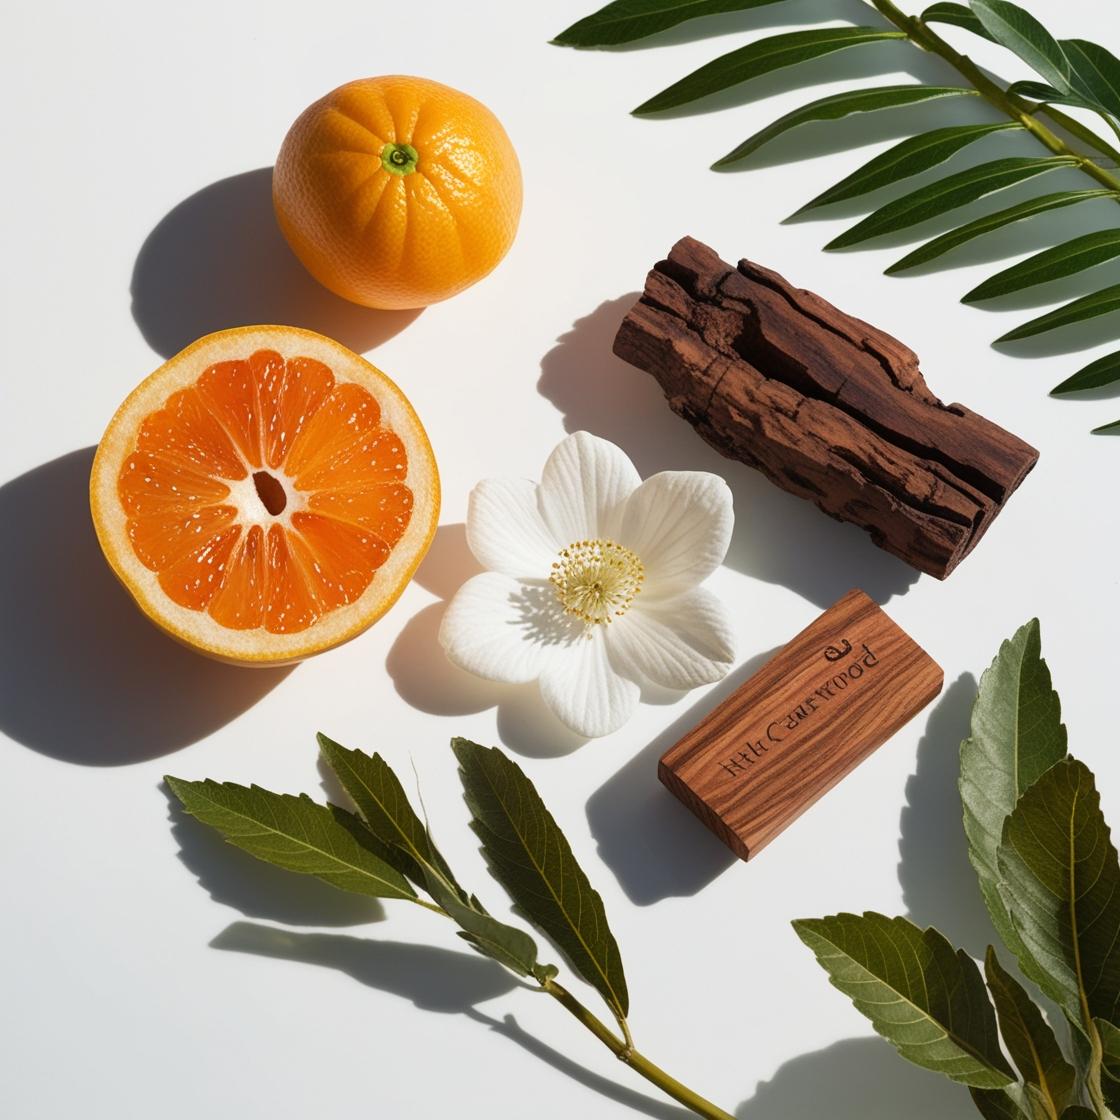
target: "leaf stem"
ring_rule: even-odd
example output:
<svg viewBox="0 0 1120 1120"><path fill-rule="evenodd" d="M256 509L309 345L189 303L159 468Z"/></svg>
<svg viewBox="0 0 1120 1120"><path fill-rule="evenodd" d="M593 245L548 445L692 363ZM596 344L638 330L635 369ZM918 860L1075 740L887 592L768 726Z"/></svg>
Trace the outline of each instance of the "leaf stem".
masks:
<svg viewBox="0 0 1120 1120"><path fill-rule="evenodd" d="M996 84L968 57L959 53L918 17L907 15L891 0L869 0L873 7L894 26L905 33L914 44L940 57L965 78L993 106L1020 124L1051 152L1074 158L1081 170L1111 190L1120 191L1120 176L1102 167L1087 156L1074 151L1034 115L1029 104ZM1049 109L1049 115L1065 129L1088 143L1091 136L1093 147L1115 158L1116 153L1098 137L1065 114Z"/></svg>
<svg viewBox="0 0 1120 1120"><path fill-rule="evenodd" d="M697 1114L710 1120L736 1120L733 1116L685 1086L652 1062L633 1047L624 1020L618 1021L627 1037L619 1038L604 1023L562 986L550 979L541 984L542 989L555 999L623 1062L675 1100Z"/></svg>

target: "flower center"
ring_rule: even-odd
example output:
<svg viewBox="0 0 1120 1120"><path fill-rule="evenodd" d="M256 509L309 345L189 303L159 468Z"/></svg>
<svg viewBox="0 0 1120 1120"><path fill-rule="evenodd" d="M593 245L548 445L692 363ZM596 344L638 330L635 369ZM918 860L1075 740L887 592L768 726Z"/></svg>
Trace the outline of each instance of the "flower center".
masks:
<svg viewBox="0 0 1120 1120"><path fill-rule="evenodd" d="M636 553L611 540L595 539L574 542L560 552L549 577L566 612L579 618L590 626L601 623L610 623L614 618L624 615L641 589L644 578L644 568Z"/></svg>

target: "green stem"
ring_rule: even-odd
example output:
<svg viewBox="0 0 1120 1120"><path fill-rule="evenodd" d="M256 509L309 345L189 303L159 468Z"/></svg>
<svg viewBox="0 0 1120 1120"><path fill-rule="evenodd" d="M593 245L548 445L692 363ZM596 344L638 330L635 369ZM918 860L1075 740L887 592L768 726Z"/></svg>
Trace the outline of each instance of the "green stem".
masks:
<svg viewBox="0 0 1120 1120"><path fill-rule="evenodd" d="M890 0L869 0L876 10L918 46L940 57L966 79L993 106L1020 124L1051 152L1074 158L1081 170L1109 189L1120 192L1120 176L1100 166L1087 156L1074 151L1058 136L1034 116L1028 103L1010 94L990 79L966 56L959 53L918 17L905 14ZM1067 128L1067 121L1076 126L1070 130L1074 135L1093 134L1062 113L1062 128ZM1097 151L1103 142L1094 136Z"/></svg>
<svg viewBox="0 0 1120 1120"><path fill-rule="evenodd" d="M1120 166L1120 152L1084 125L1051 105L1041 105L1036 112L1044 112L1065 131L1106 156Z"/></svg>
<svg viewBox="0 0 1120 1120"><path fill-rule="evenodd" d="M697 1114L710 1120L736 1120L733 1116L685 1086L648 1059L633 1047L632 1043L614 1034L605 1024L563 987L550 979L542 983L542 989L555 999L623 1062L675 1100ZM628 1036L628 1029L623 1026L625 1019L618 1022Z"/></svg>

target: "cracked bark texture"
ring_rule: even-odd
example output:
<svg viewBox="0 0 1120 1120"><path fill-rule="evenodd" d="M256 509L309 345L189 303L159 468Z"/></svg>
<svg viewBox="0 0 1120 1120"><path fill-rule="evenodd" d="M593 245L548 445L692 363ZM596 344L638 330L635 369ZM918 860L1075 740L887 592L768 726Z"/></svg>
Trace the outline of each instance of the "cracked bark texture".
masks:
<svg viewBox="0 0 1120 1120"><path fill-rule="evenodd" d="M945 405L928 390L914 353L893 337L843 312L815 294L791 287L780 275L744 259L734 268L703 243L684 237L648 275L644 293L625 318L613 343L616 355L655 376L671 406L722 454L755 467L783 489L814 502L823 512L866 529L876 544L922 571L943 579L970 551L1037 460L1039 452L999 426L959 404Z"/></svg>

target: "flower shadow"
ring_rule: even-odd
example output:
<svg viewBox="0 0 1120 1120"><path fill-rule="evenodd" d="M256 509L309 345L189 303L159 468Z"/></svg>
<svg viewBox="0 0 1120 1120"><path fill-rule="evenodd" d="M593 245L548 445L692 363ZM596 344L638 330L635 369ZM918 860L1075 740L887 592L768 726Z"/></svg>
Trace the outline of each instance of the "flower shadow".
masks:
<svg viewBox="0 0 1120 1120"><path fill-rule="evenodd" d="M535 685L512 685L486 681L450 663L438 641L439 628L448 602L464 581L482 570L467 546L465 524L440 525L429 551L413 579L442 600L417 612L405 625L389 652L385 665L399 695L414 708L434 715L453 716L472 714L497 708L498 733L504 745L527 757L555 757L569 753L588 741L565 727L544 704ZM533 613L541 608L529 598L525 604L526 625L533 625Z"/></svg>
<svg viewBox="0 0 1120 1120"><path fill-rule="evenodd" d="M731 568L765 582L784 585L824 609L856 585L880 604L905 591L919 576L914 569L873 545L867 533L823 514L810 503L781 490L756 471L721 456L671 411L655 379L613 355L612 344L622 319L639 296L631 293L605 302L574 325L542 360L538 391L563 413L566 431L586 430L617 443L630 457L643 477L664 470L701 470L722 476L732 490L736 514L735 529L725 563Z"/></svg>

